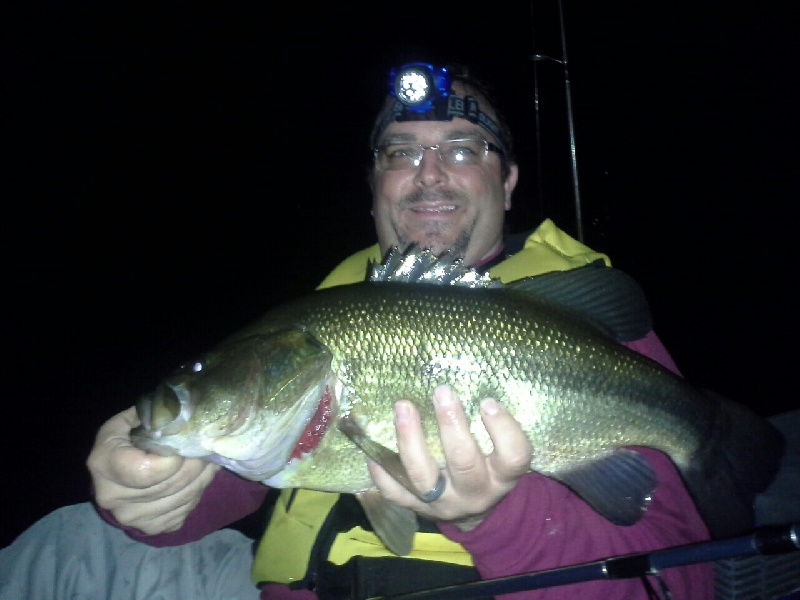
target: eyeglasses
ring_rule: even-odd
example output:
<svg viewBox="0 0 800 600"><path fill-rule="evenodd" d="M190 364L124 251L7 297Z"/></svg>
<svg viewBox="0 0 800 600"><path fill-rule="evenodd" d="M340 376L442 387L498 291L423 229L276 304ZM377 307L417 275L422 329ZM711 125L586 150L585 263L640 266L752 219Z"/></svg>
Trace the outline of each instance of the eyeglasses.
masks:
<svg viewBox="0 0 800 600"><path fill-rule="evenodd" d="M483 139L455 139L441 142L432 146L401 142L385 144L378 147L373 150L377 165L380 170L392 170L413 169L419 167L423 158L425 150L435 150L442 161L449 166L473 166L482 163L489 151L496 152L502 157L504 153L499 147Z"/></svg>

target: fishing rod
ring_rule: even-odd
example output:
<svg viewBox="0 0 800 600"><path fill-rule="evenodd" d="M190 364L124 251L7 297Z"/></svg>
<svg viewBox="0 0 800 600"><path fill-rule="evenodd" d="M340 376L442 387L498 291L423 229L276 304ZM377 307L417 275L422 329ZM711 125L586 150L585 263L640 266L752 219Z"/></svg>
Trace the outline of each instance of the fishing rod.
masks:
<svg viewBox="0 0 800 600"><path fill-rule="evenodd" d="M561 58L559 59L543 54L534 54L530 57L534 60L534 101L535 121L537 140L537 156L541 155L540 141L539 104L538 98L539 94L538 78L536 72L535 63L548 61L561 65L565 89L565 98L571 162L571 171L574 202L576 238L584 243L583 221L578 174L574 119L573 115L572 96L568 63L564 15L562 1L558 0L559 29L561 46ZM539 161L538 168L538 178L540 183L542 178L542 169ZM532 29L533 31L533 3L531 9L532 17ZM535 31L532 32L535 46Z"/></svg>
<svg viewBox="0 0 800 600"><path fill-rule="evenodd" d="M596 580L607 580L644 577L654 575L665 569L732 558L742 558L757 555L774 555L800 550L800 524L763 527L748 535L728 539L703 542L660 551L632 554L555 569L493 579L397 595L374 597L368 600L444 600L451 599L466 600Z"/></svg>

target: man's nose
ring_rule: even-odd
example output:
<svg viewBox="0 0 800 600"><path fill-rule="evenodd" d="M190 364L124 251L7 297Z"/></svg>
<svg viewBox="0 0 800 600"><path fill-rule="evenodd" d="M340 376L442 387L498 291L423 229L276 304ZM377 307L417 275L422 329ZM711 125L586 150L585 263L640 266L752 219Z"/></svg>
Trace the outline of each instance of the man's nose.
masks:
<svg viewBox="0 0 800 600"><path fill-rule="evenodd" d="M446 168L439 152L439 148L423 148L423 152L420 164L417 169L416 179L427 186L438 182L446 178Z"/></svg>

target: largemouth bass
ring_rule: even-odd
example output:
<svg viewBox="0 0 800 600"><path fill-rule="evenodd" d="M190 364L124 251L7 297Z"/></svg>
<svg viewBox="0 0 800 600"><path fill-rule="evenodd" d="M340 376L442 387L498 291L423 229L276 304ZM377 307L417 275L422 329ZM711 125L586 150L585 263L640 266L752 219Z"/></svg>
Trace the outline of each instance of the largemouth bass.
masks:
<svg viewBox="0 0 800 600"><path fill-rule="evenodd" d="M371 497L367 513L377 533L398 555L409 552L415 522L400 510L374 506L375 489L364 456L338 425L345 418L375 447L397 456L392 404L403 397L417 404L430 450L443 466L444 460L432 404L433 391L438 385L449 384L462 399L474 436L485 453L493 446L479 416L478 401L489 396L500 401L522 426L535 448L530 470L562 482L612 522L625 526L639 521L657 484L650 465L630 446L652 447L666 453L677 467L708 526L716 536L735 535L751 525L753 495L769 484L782 452L782 437L763 419L741 406L703 392L653 361L619 343L640 338L651 330L650 314L641 288L617 269L591 265L570 271L544 274L504 285L428 252L413 250L405 254L395 251L374 268L369 281L317 291L273 309L199 359L185 363L137 403L141 426L132 433L133 442L143 450L209 459L247 478L280 488L303 488ZM405 518L402 536L387 533L384 519Z"/></svg>

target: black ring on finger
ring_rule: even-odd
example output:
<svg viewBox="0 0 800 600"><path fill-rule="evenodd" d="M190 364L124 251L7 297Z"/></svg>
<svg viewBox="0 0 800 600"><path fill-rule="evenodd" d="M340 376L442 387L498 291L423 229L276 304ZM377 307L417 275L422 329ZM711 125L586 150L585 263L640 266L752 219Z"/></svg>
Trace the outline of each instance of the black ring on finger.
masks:
<svg viewBox="0 0 800 600"><path fill-rule="evenodd" d="M440 472L436 483L432 489L426 493L421 495L420 498L424 503L431 503L439 499L445 491L446 485L446 479L443 473Z"/></svg>

